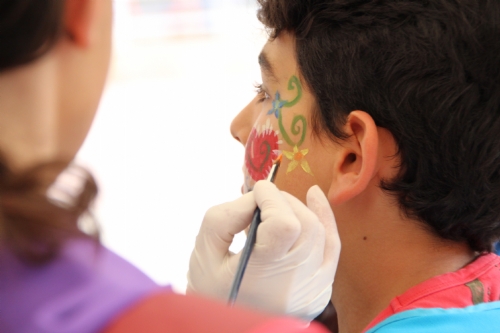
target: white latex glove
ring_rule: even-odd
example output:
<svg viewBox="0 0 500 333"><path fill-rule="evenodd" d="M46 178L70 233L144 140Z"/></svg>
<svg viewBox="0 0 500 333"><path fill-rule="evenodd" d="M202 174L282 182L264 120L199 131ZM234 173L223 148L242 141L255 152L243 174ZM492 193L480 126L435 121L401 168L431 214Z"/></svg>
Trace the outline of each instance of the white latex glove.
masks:
<svg viewBox="0 0 500 333"><path fill-rule="evenodd" d="M236 303L249 306L274 313L291 315L307 320L312 320L324 310L331 297L332 286L340 252L340 242L334 217L327 199L318 186L311 187L307 194L307 207L299 200L288 193L279 191L274 184L267 181L259 181L251 192L234 201L210 208L206 213L191 256L188 277L187 293L198 293L227 301L241 253L235 254L228 251L235 235L245 229L250 223L256 206L260 206L262 223L258 226L256 242L242 280Z"/></svg>

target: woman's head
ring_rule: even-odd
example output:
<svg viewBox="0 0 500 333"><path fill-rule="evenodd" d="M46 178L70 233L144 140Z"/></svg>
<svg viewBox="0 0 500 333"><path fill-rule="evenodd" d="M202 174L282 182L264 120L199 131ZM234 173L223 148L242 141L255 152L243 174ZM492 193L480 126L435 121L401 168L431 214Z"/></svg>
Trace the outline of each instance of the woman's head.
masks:
<svg viewBox="0 0 500 333"><path fill-rule="evenodd" d="M0 149L14 166L28 167L37 163L57 159L72 159L82 144L94 117L103 88L109 64L111 44L111 0L0 0L0 89L2 96L0 103L0 120L2 127L12 129L0 135Z"/></svg>
<svg viewBox="0 0 500 333"><path fill-rule="evenodd" d="M78 218L88 207L98 190L91 176L85 173L80 177L82 181L81 193L68 205L53 202L47 195L57 177L74 157L85 139L95 114L102 92L109 65L111 42L112 0L0 0L0 125L3 129L0 133L0 242L9 244L20 256L38 261L49 259L56 254L62 240L70 236L80 235L77 226Z"/></svg>

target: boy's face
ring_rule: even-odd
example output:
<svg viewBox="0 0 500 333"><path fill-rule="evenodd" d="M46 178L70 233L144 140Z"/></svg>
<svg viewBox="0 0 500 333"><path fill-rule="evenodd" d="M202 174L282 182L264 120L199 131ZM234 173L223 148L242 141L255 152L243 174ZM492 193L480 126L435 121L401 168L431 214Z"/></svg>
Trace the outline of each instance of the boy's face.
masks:
<svg viewBox="0 0 500 333"><path fill-rule="evenodd" d="M336 146L325 135L312 133L311 118L315 104L315 100L305 82L301 77L295 55L295 40L292 34L284 32L274 40L266 43L258 59L261 69L262 85L258 87L257 96L236 116L231 125L231 134L245 146L244 177L244 193L252 189L256 181L264 179L268 176L273 160L282 153L282 161L275 182L279 188L292 194L304 202L307 190L314 184L319 185L325 193L328 192L332 179L333 161L328 151Z"/></svg>

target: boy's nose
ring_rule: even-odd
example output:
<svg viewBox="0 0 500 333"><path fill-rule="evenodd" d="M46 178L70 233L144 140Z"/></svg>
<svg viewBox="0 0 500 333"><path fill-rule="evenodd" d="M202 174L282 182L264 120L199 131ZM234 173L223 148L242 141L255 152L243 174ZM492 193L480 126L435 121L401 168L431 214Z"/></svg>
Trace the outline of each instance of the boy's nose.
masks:
<svg viewBox="0 0 500 333"><path fill-rule="evenodd" d="M240 111L238 115L234 118L230 126L231 135L245 146L252 128L258 116L258 112L256 112L256 108L257 96L245 107Z"/></svg>

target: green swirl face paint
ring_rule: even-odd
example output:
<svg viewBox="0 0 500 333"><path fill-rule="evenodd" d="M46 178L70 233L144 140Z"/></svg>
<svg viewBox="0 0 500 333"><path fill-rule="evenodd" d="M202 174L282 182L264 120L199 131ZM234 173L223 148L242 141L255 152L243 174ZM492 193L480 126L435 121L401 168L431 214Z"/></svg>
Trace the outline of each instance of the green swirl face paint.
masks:
<svg viewBox="0 0 500 333"><path fill-rule="evenodd" d="M292 119L291 125L289 129L285 128L283 123L284 109L289 108L297 104L302 99L302 87L299 79L294 75L288 80L288 90L292 91L296 90L296 96L292 101L282 100L279 91L276 92L275 97L272 103L272 109L267 112L268 115L274 115L278 121L279 132L286 143L292 147L292 151L287 151L283 150L283 155L290 161L287 170L287 174L296 169L300 165L303 171L304 171L312 176L313 174L309 165L305 157L309 151L308 149L300 149L305 139L307 131L307 121L305 115L295 115Z"/></svg>

